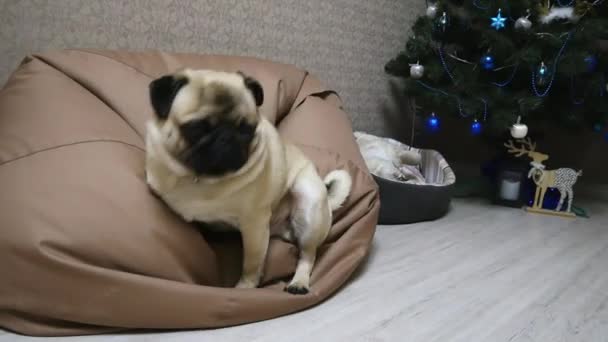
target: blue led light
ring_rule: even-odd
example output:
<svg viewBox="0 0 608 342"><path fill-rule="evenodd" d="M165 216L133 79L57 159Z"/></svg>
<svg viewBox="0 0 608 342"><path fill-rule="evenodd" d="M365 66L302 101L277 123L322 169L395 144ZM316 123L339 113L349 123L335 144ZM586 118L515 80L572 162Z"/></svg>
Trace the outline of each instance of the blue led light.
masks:
<svg viewBox="0 0 608 342"><path fill-rule="evenodd" d="M435 113L432 113L428 118L426 122L427 123L427 127L430 132L435 132L439 130L440 125L440 121L438 117L437 117Z"/></svg>
<svg viewBox="0 0 608 342"><path fill-rule="evenodd" d="M483 69L487 70L491 70L494 69L495 63L494 57L492 55L488 54L485 55L481 57L480 63Z"/></svg>
<svg viewBox="0 0 608 342"><path fill-rule="evenodd" d="M475 118L471 125L471 133L474 135L478 135L481 133L482 129L482 124L476 119Z"/></svg>

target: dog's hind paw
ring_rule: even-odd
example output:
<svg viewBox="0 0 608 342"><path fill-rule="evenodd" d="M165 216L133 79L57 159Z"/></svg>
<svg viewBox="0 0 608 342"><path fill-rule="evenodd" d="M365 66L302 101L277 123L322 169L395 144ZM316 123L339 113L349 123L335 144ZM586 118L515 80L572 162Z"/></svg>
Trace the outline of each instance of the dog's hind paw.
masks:
<svg viewBox="0 0 608 342"><path fill-rule="evenodd" d="M241 279L236 285L235 287L237 288L246 289L256 288L257 287L257 283L253 281L249 280Z"/></svg>
<svg viewBox="0 0 608 342"><path fill-rule="evenodd" d="M309 291L308 287L300 284L291 284L287 286L286 286L284 290L289 293L291 294L298 295L304 295L309 293Z"/></svg>

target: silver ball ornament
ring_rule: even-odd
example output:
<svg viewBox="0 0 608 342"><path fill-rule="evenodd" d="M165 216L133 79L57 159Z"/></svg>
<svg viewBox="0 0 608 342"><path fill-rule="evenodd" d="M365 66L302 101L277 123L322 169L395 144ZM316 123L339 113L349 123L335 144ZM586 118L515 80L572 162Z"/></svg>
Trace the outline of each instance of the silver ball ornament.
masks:
<svg viewBox="0 0 608 342"><path fill-rule="evenodd" d="M532 22L526 17L521 17L517 19L515 24L515 28L521 30L529 30L532 26Z"/></svg>
<svg viewBox="0 0 608 342"><path fill-rule="evenodd" d="M424 75L424 66L417 63L410 66L410 76L415 79L419 79L423 77Z"/></svg>
<svg viewBox="0 0 608 342"><path fill-rule="evenodd" d="M435 4L431 4L427 7L426 11L426 15L427 17L432 19L436 17L438 10L438 6Z"/></svg>

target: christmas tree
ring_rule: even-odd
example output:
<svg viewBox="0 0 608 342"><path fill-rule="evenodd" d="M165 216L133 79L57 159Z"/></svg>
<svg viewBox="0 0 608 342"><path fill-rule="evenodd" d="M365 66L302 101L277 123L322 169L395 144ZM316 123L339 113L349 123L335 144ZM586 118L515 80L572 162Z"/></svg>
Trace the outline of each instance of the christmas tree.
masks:
<svg viewBox="0 0 608 342"><path fill-rule="evenodd" d="M593 127L597 130L602 130L608 119L608 55L600 49L600 41L608 38L608 7L603 0L496 0L440 0L427 3L426 15L417 18L404 51L385 65L386 73L405 78L405 85L408 95L413 97L421 114L439 113L426 121L432 126L437 123L439 115L454 114L470 120L472 132L476 134L482 131L497 134L503 132L521 116L528 123L551 121L570 127Z"/></svg>

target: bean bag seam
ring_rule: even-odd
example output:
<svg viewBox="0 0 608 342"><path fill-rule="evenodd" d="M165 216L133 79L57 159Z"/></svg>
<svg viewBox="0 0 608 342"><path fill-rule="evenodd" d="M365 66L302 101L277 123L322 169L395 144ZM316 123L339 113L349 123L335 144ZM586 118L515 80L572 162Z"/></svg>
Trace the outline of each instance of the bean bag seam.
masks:
<svg viewBox="0 0 608 342"><path fill-rule="evenodd" d="M290 107L287 111L286 113L280 113L282 114L280 118L280 119L275 122L275 126L277 126L288 116L297 108L296 104L296 100L302 89L306 80L309 76L310 74L307 70L303 70L304 74L301 80L293 102ZM282 79L278 81L280 82L284 81ZM277 99L277 103L279 101L278 97ZM303 102L304 100L300 101Z"/></svg>
<svg viewBox="0 0 608 342"><path fill-rule="evenodd" d="M108 59L125 66L151 79L154 79L155 77L131 65L124 62L113 57L108 56L92 51L80 49L68 49L68 51L73 51L88 54L97 56L102 57L106 59Z"/></svg>
<svg viewBox="0 0 608 342"><path fill-rule="evenodd" d="M39 153L46 152L65 147L76 145L84 144L101 142L112 143L116 143L132 147L141 151L141 152L145 152L145 150L139 146L122 141L118 140L110 139L94 139L90 140L87 140L67 143L54 146L35 151L1 162L0 161L0 166L6 165L15 161L29 157Z"/></svg>
<svg viewBox="0 0 608 342"><path fill-rule="evenodd" d="M309 98L314 97L318 98L324 101L325 101L328 96L331 95L335 95L341 101L342 101L340 96L336 91L332 90L323 90L325 91L321 91L308 94L306 97L301 100L298 104L294 106L293 110L297 109L306 102ZM343 106L336 106L337 109L343 110Z"/></svg>
<svg viewBox="0 0 608 342"><path fill-rule="evenodd" d="M132 129L136 136L138 136L143 142L143 137L139 133L135 127L124 117L126 116L122 114L107 101L105 100L99 95L94 92L88 87L83 83L75 79L60 69L51 62L44 57L40 55L36 55L37 59L60 73L80 86L97 99L107 107L113 112L128 126ZM138 70L133 68L133 70L138 71Z"/></svg>

